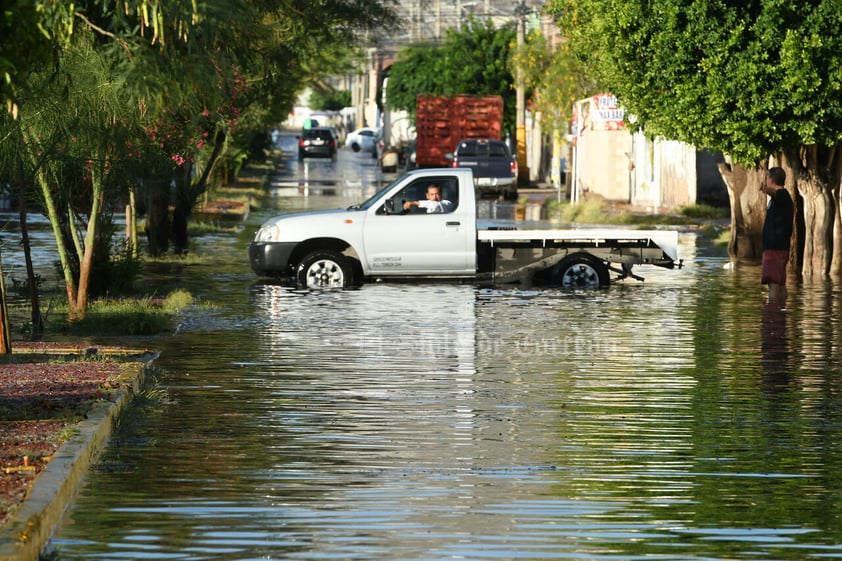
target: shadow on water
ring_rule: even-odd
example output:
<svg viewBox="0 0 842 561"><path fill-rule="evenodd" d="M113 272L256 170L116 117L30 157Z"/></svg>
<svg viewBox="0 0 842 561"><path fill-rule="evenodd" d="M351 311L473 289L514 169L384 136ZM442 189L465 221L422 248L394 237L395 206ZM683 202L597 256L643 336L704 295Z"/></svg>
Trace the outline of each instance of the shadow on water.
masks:
<svg viewBox="0 0 842 561"><path fill-rule="evenodd" d="M248 234L216 244L217 260L194 278L196 293L218 305L190 311L176 336L162 343L159 382L164 398L135 404L133 417L122 424L51 543L59 559L517 559L795 559L841 555L842 408L837 330L842 295L830 284L793 287L786 312L767 308L757 269L726 269L723 256L690 233L679 236L686 270L645 270L646 282L620 282L605 290L589 292L478 287L459 283L370 284L356 290L309 292L254 279L241 260Z"/></svg>

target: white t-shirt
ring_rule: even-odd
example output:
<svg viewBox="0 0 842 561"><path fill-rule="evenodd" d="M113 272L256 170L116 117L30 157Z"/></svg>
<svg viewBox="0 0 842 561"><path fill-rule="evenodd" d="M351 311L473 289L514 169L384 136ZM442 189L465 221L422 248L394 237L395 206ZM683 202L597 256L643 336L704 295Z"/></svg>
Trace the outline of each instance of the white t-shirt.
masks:
<svg viewBox="0 0 842 561"><path fill-rule="evenodd" d="M454 205L451 201L447 200L436 201L432 200L420 200L417 207L426 209L426 213L445 213L450 212L454 209Z"/></svg>

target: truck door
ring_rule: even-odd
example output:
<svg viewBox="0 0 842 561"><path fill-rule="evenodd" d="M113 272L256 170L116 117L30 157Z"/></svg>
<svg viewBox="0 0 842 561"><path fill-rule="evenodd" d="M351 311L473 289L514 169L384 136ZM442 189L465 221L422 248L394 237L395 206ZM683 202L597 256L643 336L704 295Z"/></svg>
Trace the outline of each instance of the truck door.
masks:
<svg viewBox="0 0 842 561"><path fill-rule="evenodd" d="M468 204L459 204L459 184L457 176L420 177L390 197L391 201L369 210L366 216L363 234L365 251L366 268L370 274L388 276L407 276L432 274L462 276L475 273L475 248L476 240L475 209ZM427 193L431 186L439 186L443 208L436 208L429 212L425 205L436 206L428 201L416 207L413 202L428 200ZM412 206L407 210L402 210L407 201Z"/></svg>

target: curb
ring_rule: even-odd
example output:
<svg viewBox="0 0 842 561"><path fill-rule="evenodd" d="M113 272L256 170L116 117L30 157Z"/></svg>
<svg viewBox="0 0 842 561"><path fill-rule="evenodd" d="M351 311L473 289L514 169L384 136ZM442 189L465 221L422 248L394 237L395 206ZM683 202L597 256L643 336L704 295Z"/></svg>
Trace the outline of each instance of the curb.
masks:
<svg viewBox="0 0 842 561"><path fill-rule="evenodd" d="M85 420L75 426L78 432L70 439L62 444L47 466L35 481L25 501L11 519L0 531L0 561L37 561L40 554L76 493L89 468L107 443L118 415L144 385L153 357L141 361L124 364L118 380L118 388L113 395L113 401L96 402L88 412Z"/></svg>

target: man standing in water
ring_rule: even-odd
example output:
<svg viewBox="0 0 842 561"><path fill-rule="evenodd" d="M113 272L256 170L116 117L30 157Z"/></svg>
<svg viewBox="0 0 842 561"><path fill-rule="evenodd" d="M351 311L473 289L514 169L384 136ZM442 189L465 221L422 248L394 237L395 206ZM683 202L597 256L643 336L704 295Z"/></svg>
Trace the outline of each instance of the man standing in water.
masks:
<svg viewBox="0 0 842 561"><path fill-rule="evenodd" d="M786 281L786 270L789 257L790 243L793 229L794 211L794 203L788 191L784 188L786 177L785 171L779 167L773 167L768 170L765 182L761 185L760 190L770 197L762 233L762 260L761 283L768 285L770 303L776 303L782 308L785 304L787 296Z"/></svg>

